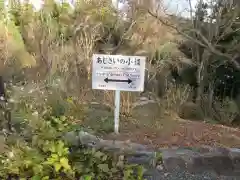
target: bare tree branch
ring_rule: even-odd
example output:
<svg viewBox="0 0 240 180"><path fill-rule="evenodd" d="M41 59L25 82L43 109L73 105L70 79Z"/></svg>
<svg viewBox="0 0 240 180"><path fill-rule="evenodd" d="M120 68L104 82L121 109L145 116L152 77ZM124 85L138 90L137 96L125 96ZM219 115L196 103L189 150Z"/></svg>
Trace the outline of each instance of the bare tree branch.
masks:
<svg viewBox="0 0 240 180"><path fill-rule="evenodd" d="M130 31L136 23L136 21L133 21L127 29L121 38L116 47L115 46L111 53L112 54L116 54L117 52L120 48L123 42L125 37Z"/></svg>
<svg viewBox="0 0 240 180"><path fill-rule="evenodd" d="M239 69L240 69L240 65L236 62L235 62L233 57L229 54L220 52L221 51L217 50L213 44L198 30L193 28L192 29L188 29L189 32L193 32L200 36L203 41L204 42L199 41L199 40L192 37L178 28L178 27L164 20L160 17L149 10L148 11L148 12L151 16L155 18L164 25L165 25L175 30L175 31L189 40L205 48L211 52L212 53L221 56L225 57L226 59L230 61Z"/></svg>
<svg viewBox="0 0 240 180"><path fill-rule="evenodd" d="M193 32L197 34L201 37L204 42L203 44L202 42L198 40L193 38L179 29L178 27L165 21L150 11L147 12L150 14L150 15L158 20L163 24L175 30L180 34L182 35L189 40L194 42L200 45L201 46L202 46L209 49L212 53L222 56L227 57L225 58L231 59L232 57L230 55L222 53L214 48L214 46L212 46L211 42L208 41L206 37L204 37L200 31L195 29L189 29L189 32Z"/></svg>

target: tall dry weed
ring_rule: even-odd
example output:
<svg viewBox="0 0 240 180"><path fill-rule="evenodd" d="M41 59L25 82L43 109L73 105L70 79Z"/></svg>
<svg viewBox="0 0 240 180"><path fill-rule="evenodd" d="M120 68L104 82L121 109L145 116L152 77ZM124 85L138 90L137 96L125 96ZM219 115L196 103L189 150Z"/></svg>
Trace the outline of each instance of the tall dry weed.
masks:
<svg viewBox="0 0 240 180"><path fill-rule="evenodd" d="M188 101L191 92L191 88L188 86L184 86L176 87L176 85L172 85L171 87L167 89L166 93L163 98L159 99L158 101L160 108L160 110L163 115L178 116L178 114L180 111L181 106L186 102Z"/></svg>

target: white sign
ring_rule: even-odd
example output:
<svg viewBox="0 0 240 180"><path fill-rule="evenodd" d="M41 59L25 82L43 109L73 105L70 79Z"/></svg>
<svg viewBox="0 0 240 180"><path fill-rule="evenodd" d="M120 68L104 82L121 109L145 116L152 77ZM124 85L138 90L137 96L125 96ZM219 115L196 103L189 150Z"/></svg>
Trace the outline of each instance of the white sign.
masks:
<svg viewBox="0 0 240 180"><path fill-rule="evenodd" d="M141 56L131 56L113 55L97 54L93 54L92 71L92 88L95 89L109 90L130 91L143 91L144 89L145 64L146 58Z"/></svg>

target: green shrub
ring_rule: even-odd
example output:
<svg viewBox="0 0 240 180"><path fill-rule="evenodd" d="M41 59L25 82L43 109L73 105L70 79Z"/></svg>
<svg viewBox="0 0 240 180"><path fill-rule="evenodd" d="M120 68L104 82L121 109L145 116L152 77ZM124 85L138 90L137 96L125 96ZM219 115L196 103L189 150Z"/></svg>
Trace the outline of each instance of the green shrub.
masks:
<svg viewBox="0 0 240 180"><path fill-rule="evenodd" d="M73 112L77 110L83 113L82 106L76 104L73 97L67 97L58 92L53 89L55 93L50 93L50 89L36 87L29 90L26 85L21 91L17 91L18 95L16 93L10 92L15 99L12 100L14 118L21 122L17 133L8 136L6 139L7 150L0 156L0 175L1 179L6 179L10 177L17 177L23 179L41 180L56 179L62 180L81 179L87 180L96 179L124 179L128 180L137 179L142 179L143 169L138 166L124 166L123 159L116 158L115 155L92 149L82 146L75 147L64 140L63 136L67 132L78 130L80 125L73 121L75 115ZM134 168L138 174L134 173ZM26 91L31 93L27 94Z"/></svg>

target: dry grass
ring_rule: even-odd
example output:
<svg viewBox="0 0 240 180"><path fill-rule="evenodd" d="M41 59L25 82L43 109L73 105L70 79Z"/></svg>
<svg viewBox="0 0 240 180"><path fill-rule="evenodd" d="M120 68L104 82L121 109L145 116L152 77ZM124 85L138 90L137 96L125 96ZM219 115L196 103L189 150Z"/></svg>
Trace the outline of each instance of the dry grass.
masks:
<svg viewBox="0 0 240 180"><path fill-rule="evenodd" d="M121 113L127 115L131 115L133 103L135 102L137 97L137 93L127 92L121 92ZM113 110L114 108L115 92L113 91L104 91L104 98L103 103L108 106L112 108Z"/></svg>
<svg viewBox="0 0 240 180"><path fill-rule="evenodd" d="M114 27L117 31L122 32L125 42L119 49L118 54L129 55L139 54L148 56L150 62L158 49L159 56L163 54L166 55L157 67L147 64L147 68L154 72L158 71L164 73L165 66L169 63L179 63L182 57L176 46L176 32L160 23L155 19L145 14L140 12L141 10L136 11L137 16L133 20L131 28L125 33L122 28L123 22L115 22L116 18L113 10L105 0L99 1L91 1L93 4L82 4L81 10L74 20L68 14L64 14L67 20L65 26L70 27L70 32L74 35L66 42L57 36L57 25L53 23L54 19L48 19L47 23L40 19L31 19L28 24L23 27L23 35L25 39L27 48L35 55L37 61L38 67L27 72L29 79L36 79L36 72L41 73L41 80L43 79L59 77L62 79L62 88L68 95L77 97L79 103L86 104L93 102L98 102L103 106L109 107L112 111L114 108L114 91L91 90L91 66L92 54L98 52L98 48L96 43L106 32L106 27ZM182 135L172 135L171 133L175 132L179 134L178 130L188 138L191 138L188 132L194 133L194 130L207 127L204 125L178 122L180 110L183 104L187 102L191 93L191 89L187 86L176 87L172 85L166 90L165 96L159 98L155 96L151 97L158 103L144 106L138 110L132 106L139 97L139 93L129 92L121 92L121 114L126 116L121 121L121 128L128 138L139 136L139 140L147 139L147 141L153 140L161 145L169 143L174 145L174 139L167 139L167 137L179 138ZM234 118L235 112L229 102L225 101L225 105L218 105L220 110L221 120L225 120L230 121ZM112 112L106 112L108 117L100 117L104 127L107 121L112 123ZM112 52L112 46L107 43L108 48L104 49L106 53ZM93 124L97 124L96 121L101 115L92 113L98 117L92 118ZM5 45L0 34L0 48ZM157 140L161 135L163 142ZM212 129L208 128L203 136ZM3 56L6 51L0 53ZM185 144L187 140L182 140ZM126 117L127 121L123 121Z"/></svg>
<svg viewBox="0 0 240 180"><path fill-rule="evenodd" d="M159 104L161 108L161 111L165 114L176 116L180 111L181 106L186 102L188 101L191 89L187 86L182 86L179 88L175 87L177 86L172 86L172 87L168 89L166 94L160 101L159 99Z"/></svg>

